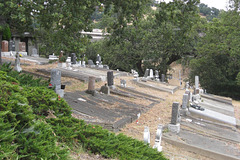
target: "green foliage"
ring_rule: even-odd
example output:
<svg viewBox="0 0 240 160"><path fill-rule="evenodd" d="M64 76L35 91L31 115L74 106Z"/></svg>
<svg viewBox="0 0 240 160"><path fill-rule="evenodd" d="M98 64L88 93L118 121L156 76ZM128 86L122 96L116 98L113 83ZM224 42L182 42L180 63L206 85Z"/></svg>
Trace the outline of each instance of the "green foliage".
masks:
<svg viewBox="0 0 240 160"><path fill-rule="evenodd" d="M17 141L19 145L18 150L18 154L24 156L25 159L50 159L54 160L63 159L68 159L68 152L64 146L62 145L56 146L57 139L54 135L53 131L50 125L43 121L41 121L37 120L32 126L23 130L22 131L19 135L17 139ZM62 149L59 148L61 147Z"/></svg>
<svg viewBox="0 0 240 160"><path fill-rule="evenodd" d="M11 32L9 26L6 26L3 30L2 40L7 40L8 42L11 38Z"/></svg>
<svg viewBox="0 0 240 160"><path fill-rule="evenodd" d="M196 48L198 52L196 59L192 60L190 65L191 69L190 80L191 78L192 83L196 74L200 77L200 81L201 87L206 88L207 92L220 95L227 96L234 98L239 99L240 95L240 87L237 83L237 76L239 72L240 68L240 57L239 46L240 42L239 35L240 31L238 26L240 17L238 12L234 11L227 11L229 12L224 12L220 15L220 19L214 19L211 23L207 23L203 25L199 30L205 34L199 41Z"/></svg>
<svg viewBox="0 0 240 160"><path fill-rule="evenodd" d="M62 62L66 62L67 58L67 56L63 56L61 57L60 57L59 61Z"/></svg>
<svg viewBox="0 0 240 160"><path fill-rule="evenodd" d="M98 48L100 53L103 57L104 63L106 63L112 68L127 71L134 69L138 71L140 75L143 75L146 68L152 68L160 71L160 73L166 73L169 65L184 56L193 55L195 54L195 50L196 38L198 34L193 28L194 24L198 22L199 18L197 8L198 0L192 1L176 1L168 3L161 2L156 12L149 12L148 7L148 2L146 1L140 5L129 9L129 11L133 12L132 16L123 20L123 24L118 26L119 21L110 21L108 25L108 30L111 34L101 45L103 47L99 47L97 43L87 48L91 52L95 52ZM127 16L128 14L121 13L115 17L121 20L121 16ZM114 16L114 11L117 7L114 6L112 12L108 11ZM137 2L131 5L138 5L138 2ZM131 23L131 25L124 25L127 23ZM145 17L141 16L145 14ZM126 2L122 4L128 3Z"/></svg>
<svg viewBox="0 0 240 160"><path fill-rule="evenodd" d="M6 117L9 112L7 111L1 111L0 114L0 146L1 150L0 159L15 159L17 158L17 154L15 152L17 145L14 143L13 142L16 137L15 133L15 129L14 128L11 124L11 123L5 121L4 117Z"/></svg>
<svg viewBox="0 0 240 160"><path fill-rule="evenodd" d="M24 96L28 99L29 103L32 107L34 114L40 115L47 116L49 112L47 111L54 111L55 115L58 116L70 116L71 114L71 109L67 103L66 102L66 101L56 95L56 94L53 90L47 89L45 88L47 87L26 87L28 88L24 88L25 94Z"/></svg>
<svg viewBox="0 0 240 160"><path fill-rule="evenodd" d="M19 75L8 67L1 68L9 72L0 71L0 99L0 128L0 146L5 145L1 149L0 158L13 159L19 158L22 159L69 159L68 154L68 149L77 146L83 146L84 149L93 153L97 153L109 158L128 159L142 159L157 160L166 159L161 153L140 141L133 139L122 134L117 135L106 130L104 130L99 126L87 125L84 121L71 117L71 109L64 99L58 97L56 93L44 86L37 86L32 82L29 83L19 77ZM33 82L32 76L29 80ZM18 77L18 81L13 78ZM11 74L13 77L9 78Z"/></svg>
<svg viewBox="0 0 240 160"><path fill-rule="evenodd" d="M202 2L199 6L200 13L202 13L205 17L206 15L207 20L212 21L213 18L218 18L219 14L220 14L220 10L216 9L218 8L212 7L213 8L207 7L209 6L203 3Z"/></svg>
<svg viewBox="0 0 240 160"><path fill-rule="evenodd" d="M240 72L239 72L236 79L237 81L237 83L240 87Z"/></svg>

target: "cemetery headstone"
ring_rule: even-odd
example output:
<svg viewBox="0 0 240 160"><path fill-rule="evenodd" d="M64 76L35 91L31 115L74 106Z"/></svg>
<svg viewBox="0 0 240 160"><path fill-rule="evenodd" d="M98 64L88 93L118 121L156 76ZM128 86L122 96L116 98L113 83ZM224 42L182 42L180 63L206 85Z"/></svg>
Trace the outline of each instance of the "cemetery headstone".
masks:
<svg viewBox="0 0 240 160"><path fill-rule="evenodd" d="M179 81L181 87L182 85L182 81L181 74L181 70L179 70Z"/></svg>
<svg viewBox="0 0 240 160"><path fill-rule="evenodd" d="M82 61L82 67L85 67L86 66L85 61Z"/></svg>
<svg viewBox="0 0 240 160"><path fill-rule="evenodd" d="M161 82L165 82L165 75L163 74L161 74Z"/></svg>
<svg viewBox="0 0 240 160"><path fill-rule="evenodd" d="M157 70L155 70L155 80L158 81L159 81L159 71Z"/></svg>
<svg viewBox="0 0 240 160"><path fill-rule="evenodd" d="M22 52L26 52L26 43L24 42L19 42L19 51Z"/></svg>
<svg viewBox="0 0 240 160"><path fill-rule="evenodd" d="M55 90L61 89L61 71L57 69L52 69L51 72L51 79L50 83L51 83L54 88L55 86Z"/></svg>
<svg viewBox="0 0 240 160"><path fill-rule="evenodd" d="M93 62L90 58L88 61L88 65L90 65L90 66L95 64Z"/></svg>
<svg viewBox="0 0 240 160"><path fill-rule="evenodd" d="M15 65L14 70L18 71L16 72L21 72L22 70L22 68L20 66L20 57L18 51L16 54Z"/></svg>
<svg viewBox="0 0 240 160"><path fill-rule="evenodd" d="M98 65L102 64L101 60L101 56L98 54L97 53L97 57L96 64Z"/></svg>
<svg viewBox="0 0 240 160"><path fill-rule="evenodd" d="M9 42L9 51L15 51L15 41L11 40Z"/></svg>
<svg viewBox="0 0 240 160"><path fill-rule="evenodd" d="M37 57L39 57L38 53L36 48L32 48L32 56Z"/></svg>
<svg viewBox="0 0 240 160"><path fill-rule="evenodd" d="M195 76L195 88L198 89L199 87L199 76Z"/></svg>
<svg viewBox="0 0 240 160"><path fill-rule="evenodd" d="M103 65L104 70L105 69L109 69L109 66L107 65Z"/></svg>
<svg viewBox="0 0 240 160"><path fill-rule="evenodd" d="M114 80L113 71L108 71L107 74L107 83L109 87L112 87L114 84Z"/></svg>
<svg viewBox="0 0 240 160"><path fill-rule="evenodd" d="M172 113L171 122L172 123L168 124L168 128L171 132L175 133L179 133L180 131L180 122L179 124L180 119L179 108L179 104L178 102L174 102L172 106Z"/></svg>
<svg viewBox="0 0 240 160"><path fill-rule="evenodd" d="M2 47L1 50L2 48L2 52L8 52L8 41L4 40L2 42Z"/></svg>
<svg viewBox="0 0 240 160"><path fill-rule="evenodd" d="M87 93L92 94L94 97L95 93L95 80L96 78L92 76L89 76L88 88Z"/></svg>
<svg viewBox="0 0 240 160"><path fill-rule="evenodd" d="M126 87L126 80L122 79L120 79L120 83L122 87Z"/></svg>
<svg viewBox="0 0 240 160"><path fill-rule="evenodd" d="M149 75L149 69L146 69L145 72L144 76L146 79Z"/></svg>
<svg viewBox="0 0 240 160"><path fill-rule="evenodd" d="M188 98L189 100L188 94L184 94L183 96L182 105L182 109L186 109L188 106L189 101Z"/></svg>
<svg viewBox="0 0 240 160"><path fill-rule="evenodd" d="M71 62L72 64L76 64L76 62L77 58L75 53L72 53L71 56Z"/></svg>
<svg viewBox="0 0 240 160"><path fill-rule="evenodd" d="M60 97L64 97L64 89L61 88L61 71L60 71L57 69L52 69L51 72L51 79L50 83L51 83L54 88L55 86L55 91Z"/></svg>
<svg viewBox="0 0 240 160"><path fill-rule="evenodd" d="M101 87L100 92L104 93L105 94L110 95L110 89L105 83L105 85Z"/></svg>
<svg viewBox="0 0 240 160"><path fill-rule="evenodd" d="M158 126L155 139L155 143L153 147L153 148L157 148L157 149L160 153L162 150L161 142L162 136L162 132L163 126L162 125L158 125Z"/></svg>
<svg viewBox="0 0 240 160"><path fill-rule="evenodd" d="M153 71L153 69L150 69L149 77L152 79L154 78Z"/></svg>
<svg viewBox="0 0 240 160"><path fill-rule="evenodd" d="M144 138L143 136L144 140L145 145L146 144L150 144L150 134L149 127L145 126L144 129Z"/></svg>
<svg viewBox="0 0 240 160"><path fill-rule="evenodd" d="M139 81L139 77L138 79L139 75L138 72L134 70L134 74L133 72L134 76L133 74L134 78L134 81Z"/></svg>

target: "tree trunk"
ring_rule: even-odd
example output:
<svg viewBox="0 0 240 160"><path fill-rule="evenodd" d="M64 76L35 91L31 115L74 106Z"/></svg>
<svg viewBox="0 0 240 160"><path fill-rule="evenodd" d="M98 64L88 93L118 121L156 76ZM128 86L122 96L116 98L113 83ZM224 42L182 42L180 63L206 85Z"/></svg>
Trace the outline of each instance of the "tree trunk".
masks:
<svg viewBox="0 0 240 160"><path fill-rule="evenodd" d="M137 65L137 69L139 73L139 76L143 76L144 74L143 70L142 69L142 60L139 60L136 65Z"/></svg>

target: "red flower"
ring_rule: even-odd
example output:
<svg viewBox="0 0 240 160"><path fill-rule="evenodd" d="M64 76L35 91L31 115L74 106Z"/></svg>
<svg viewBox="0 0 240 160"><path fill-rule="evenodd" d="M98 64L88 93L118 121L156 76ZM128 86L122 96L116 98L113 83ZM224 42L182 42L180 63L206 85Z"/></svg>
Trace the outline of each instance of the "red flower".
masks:
<svg viewBox="0 0 240 160"><path fill-rule="evenodd" d="M96 127L91 127L94 128Z"/></svg>
<svg viewBox="0 0 240 160"><path fill-rule="evenodd" d="M52 84L49 84L49 86L52 86Z"/></svg>

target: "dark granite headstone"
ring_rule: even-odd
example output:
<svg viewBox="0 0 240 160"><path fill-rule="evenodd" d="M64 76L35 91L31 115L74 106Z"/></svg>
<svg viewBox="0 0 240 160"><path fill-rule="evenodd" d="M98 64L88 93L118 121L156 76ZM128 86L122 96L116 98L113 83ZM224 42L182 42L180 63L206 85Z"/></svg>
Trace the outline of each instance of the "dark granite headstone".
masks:
<svg viewBox="0 0 240 160"><path fill-rule="evenodd" d="M165 82L165 75L163 74L161 74L161 82Z"/></svg>
<svg viewBox="0 0 240 160"><path fill-rule="evenodd" d="M15 51L15 41L11 40L9 42L9 51Z"/></svg>
<svg viewBox="0 0 240 160"><path fill-rule="evenodd" d="M112 80L114 80L113 71L108 71L107 74L107 80L108 86L113 86L114 85L114 81Z"/></svg>
<svg viewBox="0 0 240 160"><path fill-rule="evenodd" d="M172 105L172 113L171 124L176 125L178 123L179 113L179 103L178 102L174 102Z"/></svg>
<svg viewBox="0 0 240 160"><path fill-rule="evenodd" d="M97 55L97 60L95 61L98 61L98 64L101 64L101 57L98 53Z"/></svg>
<svg viewBox="0 0 240 160"><path fill-rule="evenodd" d="M75 53L72 53L71 56L71 62L72 64L76 64L76 60L77 58Z"/></svg>

